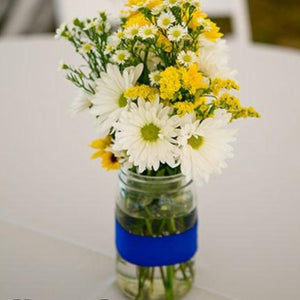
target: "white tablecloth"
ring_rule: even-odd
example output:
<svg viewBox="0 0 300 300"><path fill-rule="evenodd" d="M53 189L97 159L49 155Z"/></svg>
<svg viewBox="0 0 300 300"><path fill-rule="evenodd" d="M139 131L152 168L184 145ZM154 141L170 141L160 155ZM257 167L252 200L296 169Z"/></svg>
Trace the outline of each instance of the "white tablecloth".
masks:
<svg viewBox="0 0 300 300"><path fill-rule="evenodd" d="M75 272L83 266L88 278L98 279L100 291L106 283L96 267L102 263L101 257L114 257L113 226L114 196L116 192L116 174L103 171L97 162L88 159L92 151L88 146L93 137L93 122L89 115L82 115L75 119L70 117L66 108L77 92L57 70L59 59L76 62L72 49L50 37L31 38L0 41L0 93L1 97L0 120L1 147L0 152L0 219L5 222L0 224L0 300L10 297L27 297L31 295L17 295L18 289L22 291L19 278L8 275L18 271L22 274L23 263L43 274L43 267L36 266L40 257L50 269L56 257L47 245L51 238L68 242L63 247L65 252L57 261L67 265L62 276L69 277L66 283L52 281L62 293L50 299L81 299L68 292L82 280L86 283L85 300L91 299L94 292L99 298L109 296L97 294L94 284ZM300 126L298 120L300 114L299 85L300 56L298 52L255 45L250 48L240 48L231 41L232 65L240 71L239 79L242 86L241 96L243 104L255 106L262 114L262 120L237 121L236 126L240 128L238 140L235 145L235 157L221 176L212 178L208 184L198 190L200 246L197 257L197 285L209 291L213 291L232 299L249 300L300 300L300 242L299 195L300 163L298 158ZM49 239L41 246L26 248L28 256L22 256L22 241L32 231L20 230L16 236L7 221L39 233L41 238ZM30 280L34 272L27 272L27 291L40 289L39 300L48 299L46 280L41 287ZM64 260L71 253L93 251L99 253L81 254L89 261ZM68 264L73 266L68 271ZM8 292L15 291L16 295Z"/></svg>

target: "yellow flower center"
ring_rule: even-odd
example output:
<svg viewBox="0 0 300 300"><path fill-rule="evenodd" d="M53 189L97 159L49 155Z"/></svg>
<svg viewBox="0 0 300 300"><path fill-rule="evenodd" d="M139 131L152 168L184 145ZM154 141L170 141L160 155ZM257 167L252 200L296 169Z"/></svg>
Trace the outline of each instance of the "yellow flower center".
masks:
<svg viewBox="0 0 300 300"><path fill-rule="evenodd" d="M125 32L121 31L117 33L117 37L119 38L123 38L124 37L124 33Z"/></svg>
<svg viewBox="0 0 300 300"><path fill-rule="evenodd" d="M126 106L127 104L127 99L124 95L124 93L122 93L119 98L118 100L118 104L120 108L122 108Z"/></svg>
<svg viewBox="0 0 300 300"><path fill-rule="evenodd" d="M118 55L118 59L121 61L123 61L126 57L127 56L123 53L119 53Z"/></svg>
<svg viewBox="0 0 300 300"><path fill-rule="evenodd" d="M136 28L132 28L130 33L133 37L134 36L138 34L138 29Z"/></svg>
<svg viewBox="0 0 300 300"><path fill-rule="evenodd" d="M202 136L192 136L192 137L188 139L188 143L193 149L197 150L203 145L204 139Z"/></svg>
<svg viewBox="0 0 300 300"><path fill-rule="evenodd" d="M162 24L165 26L171 25L169 24L171 23L169 18L165 18L162 20Z"/></svg>
<svg viewBox="0 0 300 300"><path fill-rule="evenodd" d="M184 54L182 58L184 62L190 63L192 60L192 59L191 55L187 54L185 54L185 56Z"/></svg>
<svg viewBox="0 0 300 300"><path fill-rule="evenodd" d="M180 37L181 33L181 31L177 29L178 30L174 30L172 34L172 35L176 38Z"/></svg>
<svg viewBox="0 0 300 300"><path fill-rule="evenodd" d="M159 73L158 73L154 75L153 78L154 82L159 83L161 77Z"/></svg>
<svg viewBox="0 0 300 300"><path fill-rule="evenodd" d="M91 44L87 43L88 44L84 44L83 47L82 47L85 52L89 52L90 51L92 47Z"/></svg>
<svg viewBox="0 0 300 300"><path fill-rule="evenodd" d="M146 141L151 142L155 142L159 137L160 128L155 125L156 124L150 123L141 128L141 132L142 138Z"/></svg>
<svg viewBox="0 0 300 300"><path fill-rule="evenodd" d="M145 28L144 34L147 36L151 35L153 33L151 28L147 28L146 30Z"/></svg>
<svg viewBox="0 0 300 300"><path fill-rule="evenodd" d="M112 45L107 45L107 51L113 51L114 50L114 46Z"/></svg>

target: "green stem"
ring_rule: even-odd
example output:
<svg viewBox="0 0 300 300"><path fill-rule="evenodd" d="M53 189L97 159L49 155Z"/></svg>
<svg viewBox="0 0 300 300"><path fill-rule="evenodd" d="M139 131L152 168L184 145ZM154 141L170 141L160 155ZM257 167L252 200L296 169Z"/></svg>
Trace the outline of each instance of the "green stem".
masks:
<svg viewBox="0 0 300 300"><path fill-rule="evenodd" d="M181 271L185 281L189 281L189 279L185 272L185 269L184 264L180 264L179 267Z"/></svg>
<svg viewBox="0 0 300 300"><path fill-rule="evenodd" d="M149 290L150 288L150 293L153 293L154 289L154 277L155 267L152 267L150 271L150 275L149 278L150 282L150 286Z"/></svg>
<svg viewBox="0 0 300 300"><path fill-rule="evenodd" d="M176 227L175 220L174 218L170 218L169 221L170 230L170 234L175 234L177 231Z"/></svg>
<svg viewBox="0 0 300 300"><path fill-rule="evenodd" d="M165 287L166 287L166 279L164 273L163 267L161 265L159 268L161 275L162 280Z"/></svg>
<svg viewBox="0 0 300 300"><path fill-rule="evenodd" d="M166 300L173 300L174 298L173 288L174 270L174 266L171 265L166 267L167 271L167 279L165 288L165 292Z"/></svg>
<svg viewBox="0 0 300 300"><path fill-rule="evenodd" d="M191 278L194 278L195 274L194 273L193 263L194 262L191 261L187 262L187 264L191 274Z"/></svg>
<svg viewBox="0 0 300 300"><path fill-rule="evenodd" d="M142 297L144 285L146 280L148 276L148 274L149 268L145 267L137 267L138 269L138 293L136 297L136 300L143 299Z"/></svg>
<svg viewBox="0 0 300 300"><path fill-rule="evenodd" d="M154 234L153 235L152 225L152 221L150 219L146 218L145 219L145 223L147 228L148 234L148 235L153 236ZM151 213L147 207L145 205L144 209L148 216L151 216Z"/></svg>

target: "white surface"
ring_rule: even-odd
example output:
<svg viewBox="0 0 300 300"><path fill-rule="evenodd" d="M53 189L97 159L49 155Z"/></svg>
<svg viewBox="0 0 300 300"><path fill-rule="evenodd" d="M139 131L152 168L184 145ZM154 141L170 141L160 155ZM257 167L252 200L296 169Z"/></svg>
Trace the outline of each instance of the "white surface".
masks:
<svg viewBox="0 0 300 300"><path fill-rule="evenodd" d="M6 242L0 245L0 264L1 268L0 285L0 299L63 300L98 300L102 299L119 300L124 299L116 285L114 271L115 262L112 258L56 239L51 238L17 226L2 222L0 222L0 240ZM191 291L183 300L227 300L229 299L199 288L196 285Z"/></svg>
<svg viewBox="0 0 300 300"><path fill-rule="evenodd" d="M244 104L255 106L264 117L260 120L248 120L235 123L240 128L238 140L235 145L236 155L222 176L212 178L210 183L199 189L199 226L200 247L197 258L198 266L197 284L201 287L238 300L300 300L300 242L299 195L300 163L298 159L299 147L299 116L300 112L299 85L300 56L298 52L255 45L241 50L236 43L230 43L233 66L241 72L239 77L242 87L241 97ZM76 90L64 80L62 74L56 71L59 60L76 61L72 49L50 37L24 40L0 40L0 91L1 95L0 124L1 147L0 154L0 219L5 220L113 257L114 253L113 236L113 215L116 174L103 172L97 162L88 159L93 150L87 147L93 137L93 121L88 115L82 115L75 119L70 118L67 112L68 101L76 95ZM16 252L5 250L4 245L13 243L14 235L7 233L0 243L0 258L5 257L5 253L12 253L5 261L9 264L15 261L14 256L21 252L22 247L16 247ZM6 272L1 272L2 262L0 268L0 283ZM7 230L2 223L1 230Z"/></svg>

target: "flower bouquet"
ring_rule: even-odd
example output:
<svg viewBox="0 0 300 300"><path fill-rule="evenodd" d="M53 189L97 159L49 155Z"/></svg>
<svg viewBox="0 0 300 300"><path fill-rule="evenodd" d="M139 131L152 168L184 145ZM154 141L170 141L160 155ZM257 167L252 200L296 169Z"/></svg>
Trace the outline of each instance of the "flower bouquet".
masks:
<svg viewBox="0 0 300 300"><path fill-rule="evenodd" d="M90 144L96 151L91 158L102 158L102 166L108 170L120 169L119 176L120 187L116 205L117 281L122 291L131 299L177 299L186 294L192 285L194 277L194 256L197 249L197 221L196 200L192 186L193 181L200 183L208 180L211 174L218 173L226 166L226 159L232 157L233 149L230 143L235 140L236 129L230 128L230 123L239 118L260 117L253 107L242 107L236 93L240 87L233 78L234 72L229 69L225 42L216 24L210 20L196 0L129 0L121 14L118 27L113 29L103 11L96 18L81 20L75 18L71 24L62 24L56 35L70 41L85 62L84 66L77 68L66 63L61 63L61 68L66 71L66 78L82 90L72 105L73 112L88 110L95 118L97 139Z"/></svg>

